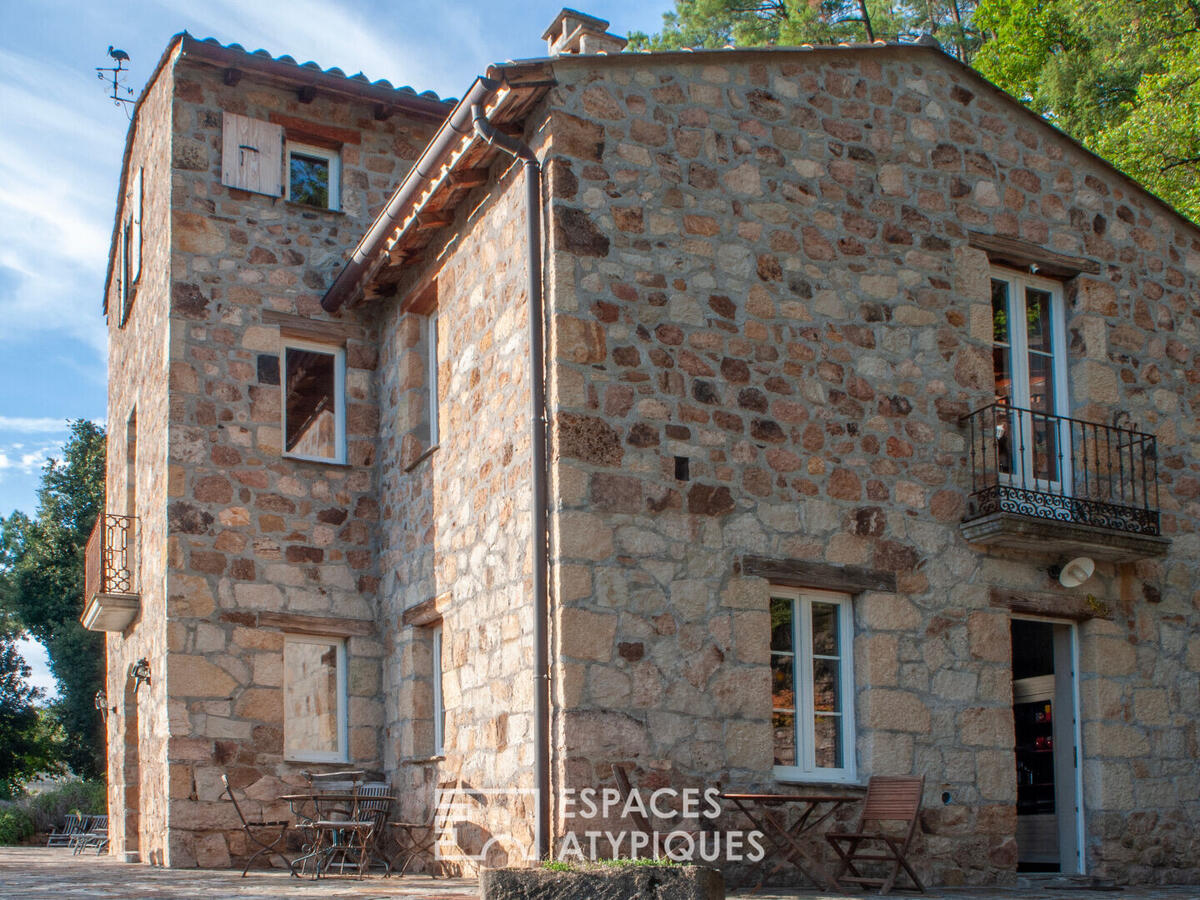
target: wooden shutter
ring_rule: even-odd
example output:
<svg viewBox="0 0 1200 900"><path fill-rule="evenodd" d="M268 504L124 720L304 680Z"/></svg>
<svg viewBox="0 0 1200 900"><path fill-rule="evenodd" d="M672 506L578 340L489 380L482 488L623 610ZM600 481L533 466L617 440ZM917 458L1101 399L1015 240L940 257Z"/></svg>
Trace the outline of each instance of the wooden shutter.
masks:
<svg viewBox="0 0 1200 900"><path fill-rule="evenodd" d="M225 112L223 121L222 183L228 186L277 197L282 195L283 127L271 123Z"/></svg>
<svg viewBox="0 0 1200 900"><path fill-rule="evenodd" d="M129 254L129 278L130 284L135 284L139 281L142 262L142 237L143 197L143 169L139 168L131 190L131 230Z"/></svg>

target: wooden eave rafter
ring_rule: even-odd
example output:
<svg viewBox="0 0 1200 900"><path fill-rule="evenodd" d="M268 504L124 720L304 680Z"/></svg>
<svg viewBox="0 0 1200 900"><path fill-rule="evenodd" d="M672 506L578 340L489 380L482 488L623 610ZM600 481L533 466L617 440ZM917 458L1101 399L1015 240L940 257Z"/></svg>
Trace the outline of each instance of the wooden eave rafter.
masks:
<svg viewBox="0 0 1200 900"><path fill-rule="evenodd" d="M362 282L361 300L370 300L393 295L406 267L423 258L424 252L440 230L453 224L460 202L472 191L486 184L489 178L491 165L502 152L471 135L465 135L399 222L378 258L372 264ZM522 136L524 118L550 87L544 77L532 82L516 84L505 83L485 111L490 121L506 134Z"/></svg>

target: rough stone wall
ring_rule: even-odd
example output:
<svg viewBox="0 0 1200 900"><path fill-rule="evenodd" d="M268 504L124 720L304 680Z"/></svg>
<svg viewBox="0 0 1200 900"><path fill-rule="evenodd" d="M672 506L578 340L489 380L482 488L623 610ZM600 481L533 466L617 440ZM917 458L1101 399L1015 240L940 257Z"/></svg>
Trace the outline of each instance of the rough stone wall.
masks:
<svg viewBox="0 0 1200 900"><path fill-rule="evenodd" d="M251 852L222 793L221 773L270 817L288 810L266 804L315 765L283 759L282 648L285 631L312 629L312 616L333 620L331 634L348 622L349 763L378 769L380 762L380 662L384 654L375 620L377 576L372 541L378 515L373 470L378 413L373 374L377 357L369 330L350 314L318 339L346 348L347 465L295 461L281 456L281 388L268 372L289 326L272 313L329 321L318 305L325 284L433 130L399 116L377 122L371 105L323 95L301 104L294 89L244 77L236 87L224 84L221 70L184 60L162 76L174 96L155 117L174 131L158 149L162 167L169 165L170 230L161 234L165 256L155 266L164 299L159 319L146 325L141 353L169 353L169 363L112 368L140 384L163 385L169 374L169 436L160 442L166 470L157 490L143 491L163 534L152 557L166 573L166 596L154 617L164 635L151 657L155 694L139 701L164 720L153 767L169 774L168 810L154 821L160 862L175 866L223 866ZM342 212L322 211L228 188L221 184L222 110L261 119L280 114L352 135L341 149Z"/></svg>
<svg viewBox="0 0 1200 900"><path fill-rule="evenodd" d="M1016 863L1010 614L989 604L991 587L1056 592L1045 570L1056 558L970 548L958 533L969 487L963 415L993 401L988 258L968 245L968 229L1007 235L1101 262L1102 274L1066 282L1072 408L1077 416L1108 423L1119 409L1158 438L1164 534L1175 542L1166 558L1120 567L1102 563L1089 589L1112 613L1079 626L1088 871L1125 880L1195 880L1200 848L1200 781L1194 766L1200 664L1197 517L1197 299L1200 253L1198 233L1066 140L933 52L890 49L781 54L557 61L551 95L551 251L556 584L561 787L610 784L610 762L628 760L648 783L773 785L769 699L767 581L738 574L742 553L894 572L898 591L854 597L858 774L914 772L928 776L920 863L938 883L987 882L1009 879ZM674 479L676 456L690 460L690 481Z"/></svg>
<svg viewBox="0 0 1200 900"><path fill-rule="evenodd" d="M533 667L530 538L531 489L524 189L520 170L498 162L490 195L481 204L464 203L457 225L427 251L428 265L414 271L398 296L380 311L380 527L381 620L387 624L388 657L385 682L387 733L384 761L403 787L404 812L419 821L427 814L435 780L461 772L465 783L481 789L532 789L532 673ZM525 797L494 796L483 800L471 822L479 829L462 837L464 849L475 854L492 836L509 835L519 844L532 841L533 806ZM429 628L402 624L403 612L428 601L437 606L443 627L443 679L446 714L444 761L430 760L433 749L432 647ZM434 277L437 283L440 441L429 455L424 315L404 311ZM492 862L501 861L512 845L506 839L496 849Z"/></svg>
<svg viewBox="0 0 1200 900"><path fill-rule="evenodd" d="M174 75L169 66L144 99L130 152L128 188L118 210L121 223L129 216L134 173L143 168L143 251L141 273L127 323L121 325L121 298L116 276L108 289L109 369L106 476L106 512L137 517L137 567L135 589L140 592L140 614L124 633L106 635L106 695L117 712L107 717L110 834L113 855L133 861L162 862L167 818L167 693L161 676L166 647L165 609L166 535L167 448L168 444L167 340L169 307L171 99ZM128 509L128 424L132 411L137 410L136 509ZM151 661L153 682L134 693L126 675L131 664L144 657Z"/></svg>

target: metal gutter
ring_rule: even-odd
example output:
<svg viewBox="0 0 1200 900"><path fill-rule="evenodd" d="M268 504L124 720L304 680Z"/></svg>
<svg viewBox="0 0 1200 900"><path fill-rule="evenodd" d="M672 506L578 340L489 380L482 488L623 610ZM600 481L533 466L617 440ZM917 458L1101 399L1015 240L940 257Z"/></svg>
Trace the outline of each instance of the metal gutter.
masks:
<svg viewBox="0 0 1200 900"><path fill-rule="evenodd" d="M475 133L472 124L472 106L483 103L500 88L500 82L479 76L466 94L450 114L392 195L387 204L355 247L348 262L323 296L320 304L328 313L336 312L350 297L385 243L414 204L417 197L432 176L439 171L449 153L462 139Z"/></svg>
<svg viewBox="0 0 1200 900"><path fill-rule="evenodd" d="M534 669L534 765L537 790L536 831L538 859L547 859L550 851L549 687L549 629L547 495L546 419L541 216L541 166L532 149L522 141L499 132L487 119L481 102L471 104L474 133L483 140L523 162L526 179L527 220L526 225L528 296L528 321L530 352L533 507L532 543L534 558L533 582L535 663Z"/></svg>

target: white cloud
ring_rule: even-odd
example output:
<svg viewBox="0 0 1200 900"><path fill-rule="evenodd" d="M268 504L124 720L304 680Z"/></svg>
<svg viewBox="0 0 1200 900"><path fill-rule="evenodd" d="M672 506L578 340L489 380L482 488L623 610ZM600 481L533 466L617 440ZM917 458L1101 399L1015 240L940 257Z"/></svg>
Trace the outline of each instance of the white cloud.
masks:
<svg viewBox="0 0 1200 900"><path fill-rule="evenodd" d="M32 686L42 689L45 693L44 700L54 700L58 695L57 684L49 667L48 656L44 647L41 643L31 638L24 637L17 640L16 644L18 651L31 670L29 682Z"/></svg>
<svg viewBox="0 0 1200 900"><path fill-rule="evenodd" d="M0 415L0 431L18 432L23 434L52 433L66 432L68 428L67 420L59 418L41 417L13 417Z"/></svg>
<svg viewBox="0 0 1200 900"><path fill-rule="evenodd" d="M16 443L0 446L0 479L11 473L27 475L40 471L49 458L59 456L64 446L64 441L42 443L32 446L21 443Z"/></svg>

